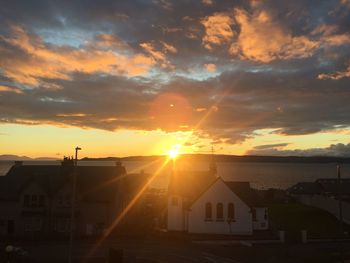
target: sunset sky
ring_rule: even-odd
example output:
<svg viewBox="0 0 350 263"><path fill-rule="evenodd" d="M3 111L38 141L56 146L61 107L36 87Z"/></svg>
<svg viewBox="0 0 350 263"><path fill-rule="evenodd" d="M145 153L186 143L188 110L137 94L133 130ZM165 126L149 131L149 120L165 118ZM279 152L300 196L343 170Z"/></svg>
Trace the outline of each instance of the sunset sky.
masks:
<svg viewBox="0 0 350 263"><path fill-rule="evenodd" d="M192 0L85 1L13 0L2 3L0 10L0 154L13 154L34 157L44 156L60 158L64 155L71 155L75 146L80 145L82 156L97 157L164 154L174 147L185 153L209 153L213 144L216 153L224 154L297 155L321 155L350 156L350 0L240 1Z"/></svg>

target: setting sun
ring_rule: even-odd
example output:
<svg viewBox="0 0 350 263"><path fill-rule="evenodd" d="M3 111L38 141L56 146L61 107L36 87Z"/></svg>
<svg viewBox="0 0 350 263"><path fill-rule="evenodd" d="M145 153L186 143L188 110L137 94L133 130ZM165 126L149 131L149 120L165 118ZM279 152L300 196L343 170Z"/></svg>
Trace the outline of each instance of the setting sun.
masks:
<svg viewBox="0 0 350 263"><path fill-rule="evenodd" d="M177 149L173 149L169 150L168 154L171 159L175 159L179 154L179 150Z"/></svg>

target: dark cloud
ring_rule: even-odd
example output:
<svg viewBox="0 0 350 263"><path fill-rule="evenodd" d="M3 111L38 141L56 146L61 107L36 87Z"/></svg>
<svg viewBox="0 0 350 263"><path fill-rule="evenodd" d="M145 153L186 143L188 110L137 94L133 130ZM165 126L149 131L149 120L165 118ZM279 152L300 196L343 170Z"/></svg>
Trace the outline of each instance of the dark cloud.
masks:
<svg viewBox="0 0 350 263"><path fill-rule="evenodd" d="M314 148L303 150L299 149L293 150L283 150L275 148L262 149L258 149L256 146L254 149L247 152L248 155L253 155L276 156L322 156L345 157L350 157L350 144L345 144L339 143L337 144L332 144L328 147L322 148Z"/></svg>
<svg viewBox="0 0 350 263"><path fill-rule="evenodd" d="M256 146L255 145L254 150L262 150L273 149L287 146L288 145L290 144L288 143L280 143L276 144L272 144L262 145Z"/></svg>

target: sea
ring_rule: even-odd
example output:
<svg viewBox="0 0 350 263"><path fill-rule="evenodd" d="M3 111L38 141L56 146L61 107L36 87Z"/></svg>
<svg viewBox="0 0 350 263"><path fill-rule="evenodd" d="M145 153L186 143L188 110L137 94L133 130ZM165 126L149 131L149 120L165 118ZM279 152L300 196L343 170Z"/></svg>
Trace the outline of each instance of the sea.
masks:
<svg viewBox="0 0 350 263"><path fill-rule="evenodd" d="M337 178L337 163L282 163L260 162L217 162L218 175L227 181L249 181L252 187L259 189L267 189L272 188L285 189L299 182L312 182L319 178ZM204 171L208 169L209 164L202 161L196 161L189 163L164 164L162 160L156 161L124 161L121 163L125 166L128 173L136 173L143 172L157 175L156 176L151 186L157 188L166 188L168 184L171 169L171 165L175 165L176 169L181 170L191 170ZM77 165L92 166L112 166L116 163L112 161L79 161ZM59 165L60 161L24 161L23 165ZM0 175L5 175L10 168L14 163L14 161L0 161ZM343 164L341 167L341 174L342 178L350 178L350 164Z"/></svg>

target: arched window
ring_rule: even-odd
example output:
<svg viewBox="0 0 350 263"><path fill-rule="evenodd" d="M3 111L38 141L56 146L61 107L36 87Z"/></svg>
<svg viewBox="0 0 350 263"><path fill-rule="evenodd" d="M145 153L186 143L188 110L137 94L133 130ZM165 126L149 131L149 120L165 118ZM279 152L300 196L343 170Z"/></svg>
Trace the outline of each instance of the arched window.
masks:
<svg viewBox="0 0 350 263"><path fill-rule="evenodd" d="M234 220L235 218L234 204L233 203L229 203L228 206L228 216L227 216L229 220Z"/></svg>
<svg viewBox="0 0 350 263"><path fill-rule="evenodd" d="M212 220L212 207L211 203L206 203L205 208L205 220Z"/></svg>
<svg viewBox="0 0 350 263"><path fill-rule="evenodd" d="M217 206L216 210L217 209L216 213L217 211L217 216L216 216L218 221L224 220L223 219L223 205L222 203L218 203Z"/></svg>

